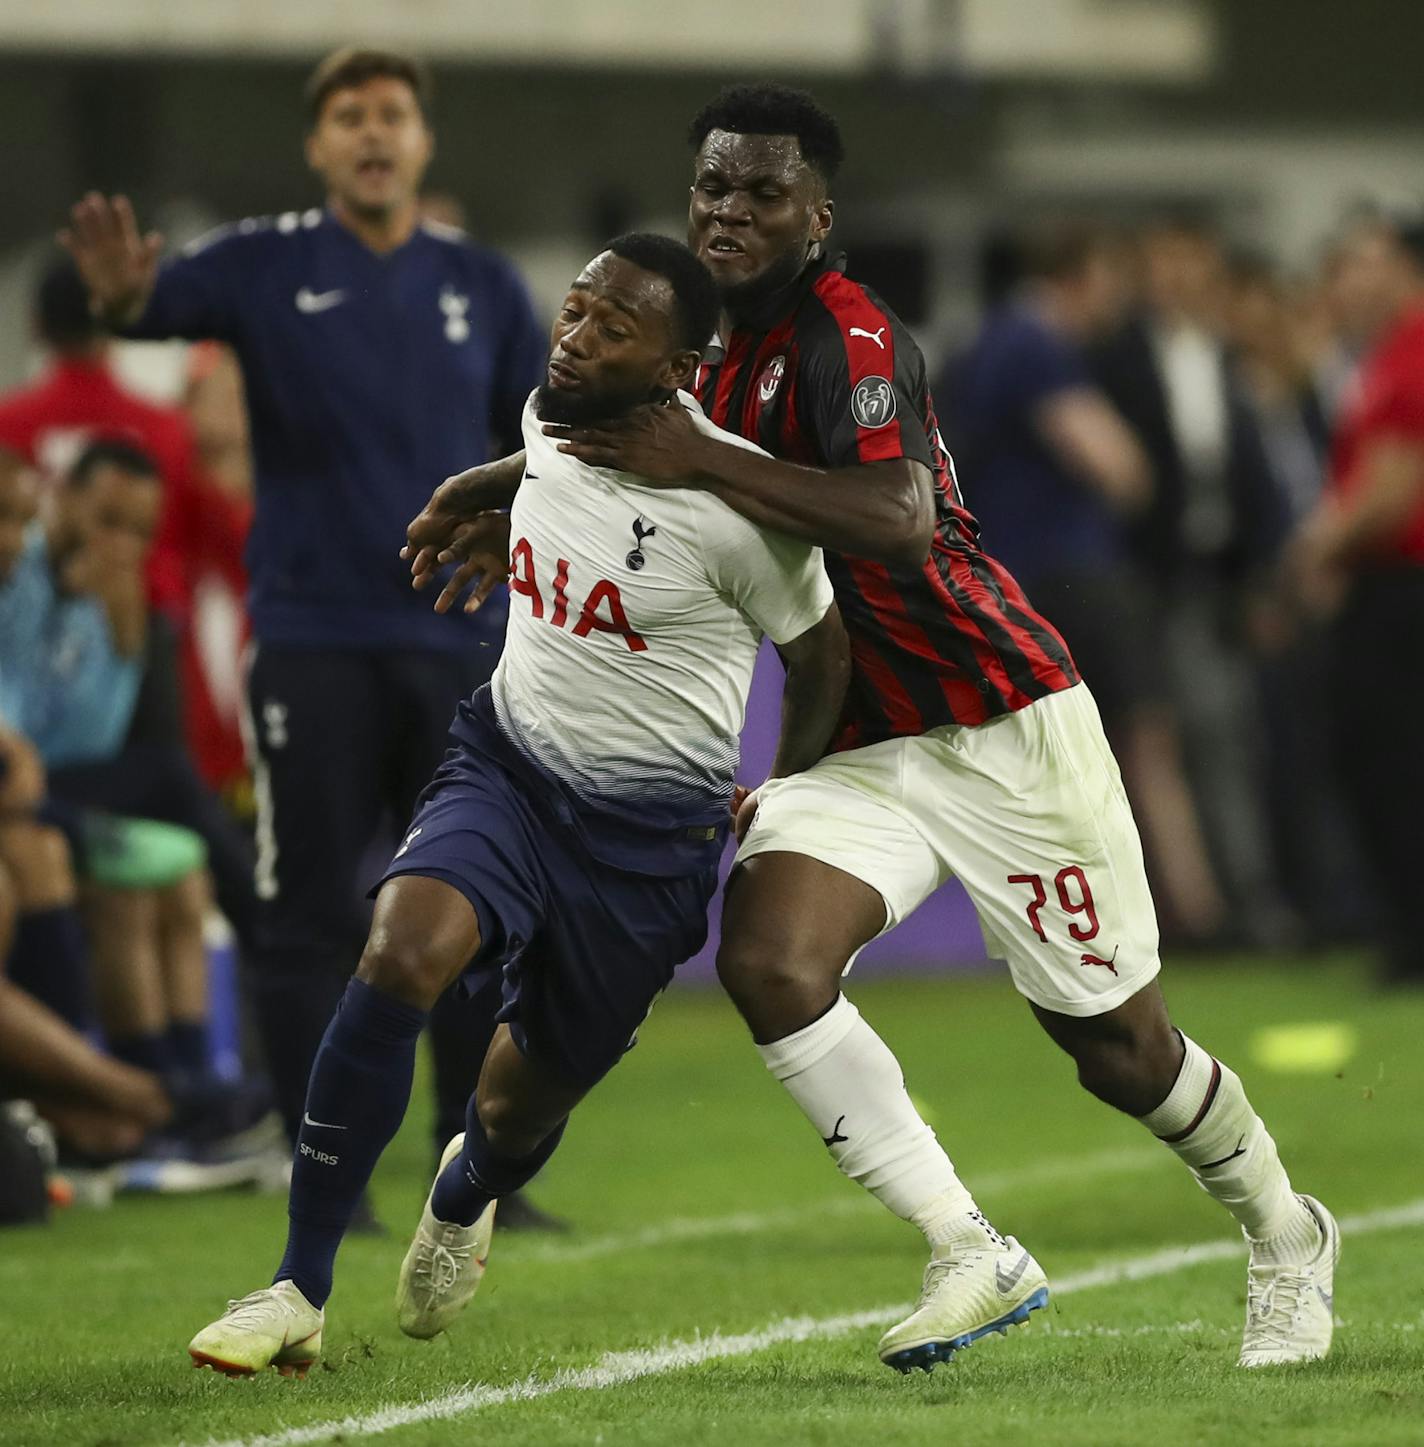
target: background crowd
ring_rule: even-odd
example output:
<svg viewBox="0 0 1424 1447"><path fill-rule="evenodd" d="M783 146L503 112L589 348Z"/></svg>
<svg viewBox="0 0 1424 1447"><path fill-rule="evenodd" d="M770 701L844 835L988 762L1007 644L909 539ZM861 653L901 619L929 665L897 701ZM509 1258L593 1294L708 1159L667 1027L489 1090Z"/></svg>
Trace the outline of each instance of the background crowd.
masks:
<svg viewBox="0 0 1424 1447"><path fill-rule="evenodd" d="M1210 209L1165 208L1126 223L1105 210L989 227L977 250L978 319L944 344L935 401L967 501L996 553L1065 635L1098 700L1140 822L1168 944L1206 950L1368 945L1382 984L1424 986L1424 958L1409 913L1424 772L1417 740L1424 668L1424 225L1383 210L1344 214L1305 267L1240 247ZM118 343L96 318L75 264L57 250L42 268L30 307L30 379L0 398L0 1083L12 1127L56 1144L64 1179L95 1196L119 1184L176 1189L278 1177L304 1074L271 1095L260 1050L240 1027L253 958L273 948L264 932L262 791L271 779L249 771L255 729L279 749L287 717L245 717L245 546L253 515L253 467L242 373L232 351L210 340L188 346L167 401L131 390ZM339 877L334 957L341 956L368 881L403 824L415 786L387 789L342 842L353 863ZM443 672L442 717L489 670L497 636L479 661ZM457 1060L441 1106L467 1092ZM431 216L459 217L449 196L429 198ZM363 774L334 742L331 768Z"/></svg>

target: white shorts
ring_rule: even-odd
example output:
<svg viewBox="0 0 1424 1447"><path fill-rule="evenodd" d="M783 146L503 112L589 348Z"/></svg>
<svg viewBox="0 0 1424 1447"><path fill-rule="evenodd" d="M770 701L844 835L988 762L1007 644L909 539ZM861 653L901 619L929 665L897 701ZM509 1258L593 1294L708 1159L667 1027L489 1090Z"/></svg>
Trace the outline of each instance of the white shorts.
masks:
<svg viewBox="0 0 1424 1447"><path fill-rule="evenodd" d="M888 931L951 877L961 880L976 909L989 956L1007 960L1016 988L1034 1004L1072 1017L1102 1014L1127 1000L1159 972L1159 935L1138 833L1094 700L1081 684L976 727L952 725L830 756L803 773L763 784L756 818L738 854L738 863L762 853L783 850L811 857L860 879L881 893Z"/></svg>

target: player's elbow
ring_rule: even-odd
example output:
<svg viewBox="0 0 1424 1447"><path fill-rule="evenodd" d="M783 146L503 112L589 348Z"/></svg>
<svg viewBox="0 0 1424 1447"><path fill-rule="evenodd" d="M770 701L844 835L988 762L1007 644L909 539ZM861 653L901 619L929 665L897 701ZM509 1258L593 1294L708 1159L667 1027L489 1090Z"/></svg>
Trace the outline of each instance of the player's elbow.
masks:
<svg viewBox="0 0 1424 1447"><path fill-rule="evenodd" d="M925 563L929 556L934 536L934 523L932 515L928 520L917 520L916 525L907 530L893 561L898 565L911 568L919 568Z"/></svg>
<svg viewBox="0 0 1424 1447"><path fill-rule="evenodd" d="M926 468L912 464L904 470L900 486L888 494L891 503L884 521L881 551L877 560L896 567L917 568L924 564L929 555L935 532L935 496L932 478Z"/></svg>
<svg viewBox="0 0 1424 1447"><path fill-rule="evenodd" d="M932 501L916 496L905 499L887 526L880 557L876 560L896 567L917 568L924 564L929 555L935 532L935 521Z"/></svg>

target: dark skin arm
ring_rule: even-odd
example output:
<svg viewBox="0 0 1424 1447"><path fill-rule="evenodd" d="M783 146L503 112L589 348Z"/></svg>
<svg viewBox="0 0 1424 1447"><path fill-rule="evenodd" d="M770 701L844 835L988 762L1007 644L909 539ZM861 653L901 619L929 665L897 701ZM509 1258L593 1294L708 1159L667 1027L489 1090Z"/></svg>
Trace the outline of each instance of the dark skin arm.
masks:
<svg viewBox="0 0 1424 1447"><path fill-rule="evenodd" d="M837 608L833 603L821 620L797 638L777 648L787 672L782 701L781 726L771 777L780 777L804 771L824 756L838 721L851 672L849 642ZM740 841L756 814L757 792L738 790L733 802L736 835Z"/></svg>
<svg viewBox="0 0 1424 1447"><path fill-rule="evenodd" d="M828 469L800 466L752 452L701 432L683 406L640 406L622 418L590 427L544 426L544 433L559 440L559 450L591 465L630 472L655 485L701 488L712 492L753 523L834 551L898 566L917 567L927 559L934 533L935 515L932 474L923 464L905 459Z"/></svg>
<svg viewBox="0 0 1424 1447"><path fill-rule="evenodd" d="M440 566L454 562L460 564L437 598L434 609L445 613L467 584L478 577L479 581L466 604L466 612L474 612L507 575L508 549L508 518L499 510L511 507L525 471L525 454L523 450L507 457L471 468L446 480L436 490L425 507L407 527L407 542L399 555L411 563L412 586L418 590L428 587Z"/></svg>

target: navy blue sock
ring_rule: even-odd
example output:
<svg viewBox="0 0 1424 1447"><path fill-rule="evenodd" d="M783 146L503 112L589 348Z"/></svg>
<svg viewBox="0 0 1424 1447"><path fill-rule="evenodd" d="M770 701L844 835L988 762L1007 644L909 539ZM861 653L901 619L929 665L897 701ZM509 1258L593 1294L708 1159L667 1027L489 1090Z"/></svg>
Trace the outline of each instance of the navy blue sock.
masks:
<svg viewBox="0 0 1424 1447"><path fill-rule="evenodd" d="M169 1023L168 1038L172 1056L176 1068L192 1076L206 1075L210 1070L208 1031L206 1022L179 1021Z"/></svg>
<svg viewBox="0 0 1424 1447"><path fill-rule="evenodd" d="M109 1052L118 1059L142 1069L166 1076L172 1072L176 1063L167 1033L163 1031L106 1036L106 1042Z"/></svg>
<svg viewBox="0 0 1424 1447"><path fill-rule="evenodd" d="M518 1191L533 1178L552 1156L563 1135L568 1120L561 1121L530 1155L516 1159L495 1155L491 1150L472 1095L467 1108L465 1141L462 1151L437 1178L432 1195L432 1211L439 1221L467 1226L472 1225L492 1199Z"/></svg>
<svg viewBox="0 0 1424 1447"><path fill-rule="evenodd" d="M7 970L13 982L44 1003L76 1030L84 1032L92 1022L91 969L88 942L79 913L72 904L23 914L19 918Z"/></svg>
<svg viewBox="0 0 1424 1447"><path fill-rule="evenodd" d="M302 1124L298 1135L289 1200L289 1230L285 1254L273 1281L291 1279L314 1306L322 1307L330 1293L335 1256L352 1214L380 1155L400 1127L410 1096L418 1038L428 1014L353 977L318 1049L311 1073Z"/></svg>

